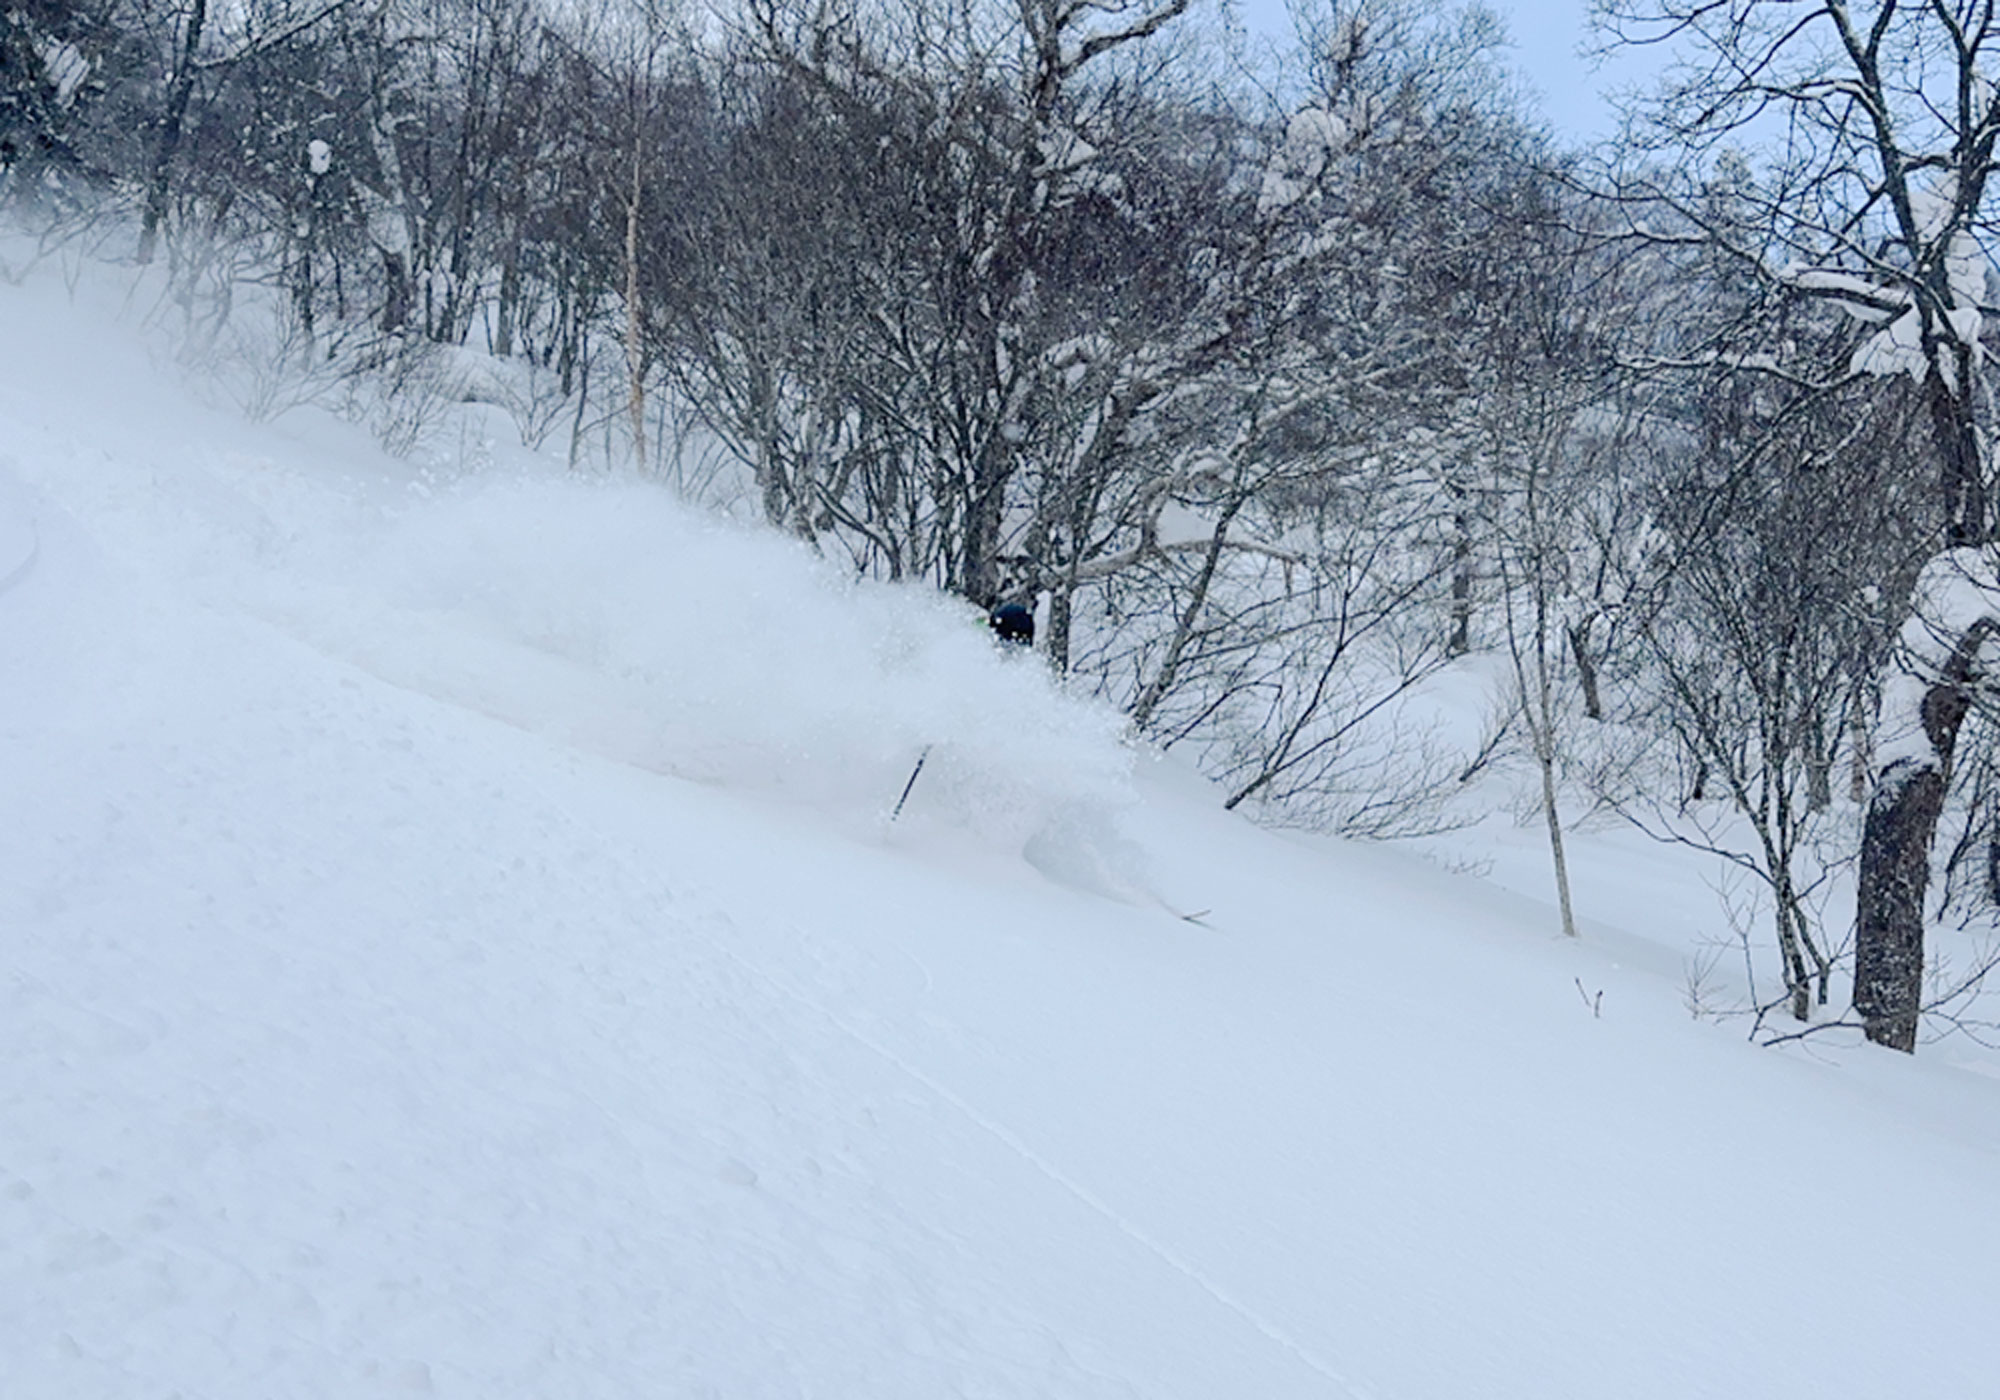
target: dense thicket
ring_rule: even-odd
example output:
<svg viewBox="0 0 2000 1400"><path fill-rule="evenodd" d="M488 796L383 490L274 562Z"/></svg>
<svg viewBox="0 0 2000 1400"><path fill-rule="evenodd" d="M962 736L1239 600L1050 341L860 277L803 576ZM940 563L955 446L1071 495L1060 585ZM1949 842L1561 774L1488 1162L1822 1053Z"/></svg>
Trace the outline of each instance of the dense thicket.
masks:
<svg viewBox="0 0 2000 1400"><path fill-rule="evenodd" d="M1126 708L1138 733L1195 749L1229 796L1278 818L1388 834L1442 822L1488 761L1524 736L1560 870L1563 801L1608 805L1666 836L1720 850L1760 889L1790 1009L1826 1002L1849 938L1819 896L1855 844L1855 805L1875 783L1872 720L1920 569L1944 545L1985 539L1987 381L1975 270L1992 130L1981 89L1932 123L1947 155L1869 147L1866 81L1837 101L1808 73L1791 93L1819 124L1766 133L1754 121L1787 91L1684 83L1645 131L1588 161L1556 149L1509 98L1490 20L1387 0L1334 0L1303 24L1293 58L1250 74L1185 0L826 3L750 0L720 15L632 0L587 7L542 0L20 0L0 14L0 200L27 230L155 266L201 345L255 324L254 409L339 393L403 447L450 398L500 402L530 439L567 441L572 463L619 460L761 516L862 576L927 581L979 605L1039 603L1049 665ZM1427 678L1475 652L1498 657L1515 693L1477 753L1428 741L1404 706ZM1954 910L1989 885L1964 874L2000 848L1985 783L1955 813ZM1892 107L1900 17L1890 4L1852 58ZM1633 6L1623 22L1673 25L1672 6ZM1968 9L1954 33L1977 52L1987 23Z"/></svg>

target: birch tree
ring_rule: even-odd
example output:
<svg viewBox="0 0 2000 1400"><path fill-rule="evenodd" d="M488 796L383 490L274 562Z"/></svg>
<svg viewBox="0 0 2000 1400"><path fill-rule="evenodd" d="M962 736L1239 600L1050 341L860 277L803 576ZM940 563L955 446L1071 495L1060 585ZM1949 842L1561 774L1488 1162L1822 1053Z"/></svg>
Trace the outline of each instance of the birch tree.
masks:
<svg viewBox="0 0 2000 1400"><path fill-rule="evenodd" d="M1679 237L1700 237L1772 288L1832 302L1864 326L1844 364L1809 367L1809 375L1907 375L1924 399L1937 531L1957 569L1992 536L1991 465L1982 400L1988 198L2000 121L1989 74L2000 40L1993 0L1812 0L1804 5L1761 0L1719 7L1693 0L1603 0L1599 14L1619 41L1671 43L1681 60L1646 114L1656 149L1680 156L1678 179L1628 171L1620 189L1637 206L1672 208ZM1928 864L1950 762L1982 639L1967 628L1941 649L1910 651L1931 667L1884 699L1883 729L1924 738L1915 748L1890 746L1874 775L1861 857L1855 1002L1873 1040L1906 1051L1914 1048ZM1697 195L1740 147L1752 153L1732 192L1736 218L1721 219ZM1774 366L1783 347L1771 346L1764 361Z"/></svg>

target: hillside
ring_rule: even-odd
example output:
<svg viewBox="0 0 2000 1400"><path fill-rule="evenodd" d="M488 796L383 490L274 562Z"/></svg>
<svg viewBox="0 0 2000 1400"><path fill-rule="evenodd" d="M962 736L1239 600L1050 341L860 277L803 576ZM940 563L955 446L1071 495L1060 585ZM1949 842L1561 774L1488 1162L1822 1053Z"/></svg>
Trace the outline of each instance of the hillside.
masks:
<svg viewBox="0 0 2000 1400"><path fill-rule="evenodd" d="M9 1397L767 1397L1642 1398L1999 1394L2000 1081L1983 1051L1899 1057L1832 1040L1767 1051L1684 1010L1679 935L1708 921L1700 874L1626 837L1581 837L1582 943L1559 942L1524 855L1482 882L1406 850L1275 835L1222 812L1198 777L1119 744L1119 723L990 648L975 619L924 592L848 584L786 542L694 514L647 485L581 479L506 446L502 424L474 416L403 463L314 410L254 426L196 394L95 298L44 276L0 296L0 1194L0 1340ZM885 816L927 747L904 818Z"/></svg>

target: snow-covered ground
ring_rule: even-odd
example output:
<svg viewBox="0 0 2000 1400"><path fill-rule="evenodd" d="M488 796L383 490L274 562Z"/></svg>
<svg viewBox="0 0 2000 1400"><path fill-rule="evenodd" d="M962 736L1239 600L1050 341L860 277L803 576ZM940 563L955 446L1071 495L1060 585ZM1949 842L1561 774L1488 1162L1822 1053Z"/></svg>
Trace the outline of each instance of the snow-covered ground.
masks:
<svg viewBox="0 0 2000 1400"><path fill-rule="evenodd" d="M1221 813L1198 779L1119 745L1116 718L1055 694L1031 663L999 656L962 611L920 592L851 586L784 542L694 516L646 487L569 478L508 451L482 418L414 464L382 459L356 431L306 410L259 428L199 403L130 331L43 276L0 292L0 1394L12 1397L753 1397L1668 1398L2000 1395L2000 1074L1972 1050L1905 1058L1834 1042L1765 1050L1683 1008L1685 943L1713 920L1684 857L1627 837L1577 838L1583 942L1555 938L1531 838L1478 837L1495 879L1453 874L1409 851L1278 836ZM885 816L928 747L902 820Z"/></svg>

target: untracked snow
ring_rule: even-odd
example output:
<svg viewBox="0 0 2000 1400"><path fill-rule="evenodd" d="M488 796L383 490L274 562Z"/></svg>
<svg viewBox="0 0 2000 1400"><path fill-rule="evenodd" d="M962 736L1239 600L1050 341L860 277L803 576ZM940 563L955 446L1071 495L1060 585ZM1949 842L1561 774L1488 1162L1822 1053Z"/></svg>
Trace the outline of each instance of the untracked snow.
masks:
<svg viewBox="0 0 2000 1400"><path fill-rule="evenodd" d="M1029 658L1002 656L963 609L915 589L853 584L784 539L700 516L646 485L580 480L527 459L482 417L415 464L382 460L356 431L308 411L250 428L154 367L136 334L36 278L0 302L0 1392L9 1397L792 1397L1637 1398L2000 1394L2000 1084L1977 1057L1897 1057L1840 1043L1766 1051L1684 1012L1668 918L1706 918L1661 854L1585 840L1577 857L1585 940L1558 942L1547 903L1392 850L1283 838L1226 815L1198 779L1121 744L1118 717L1057 693ZM925 753L903 817L887 816Z"/></svg>

